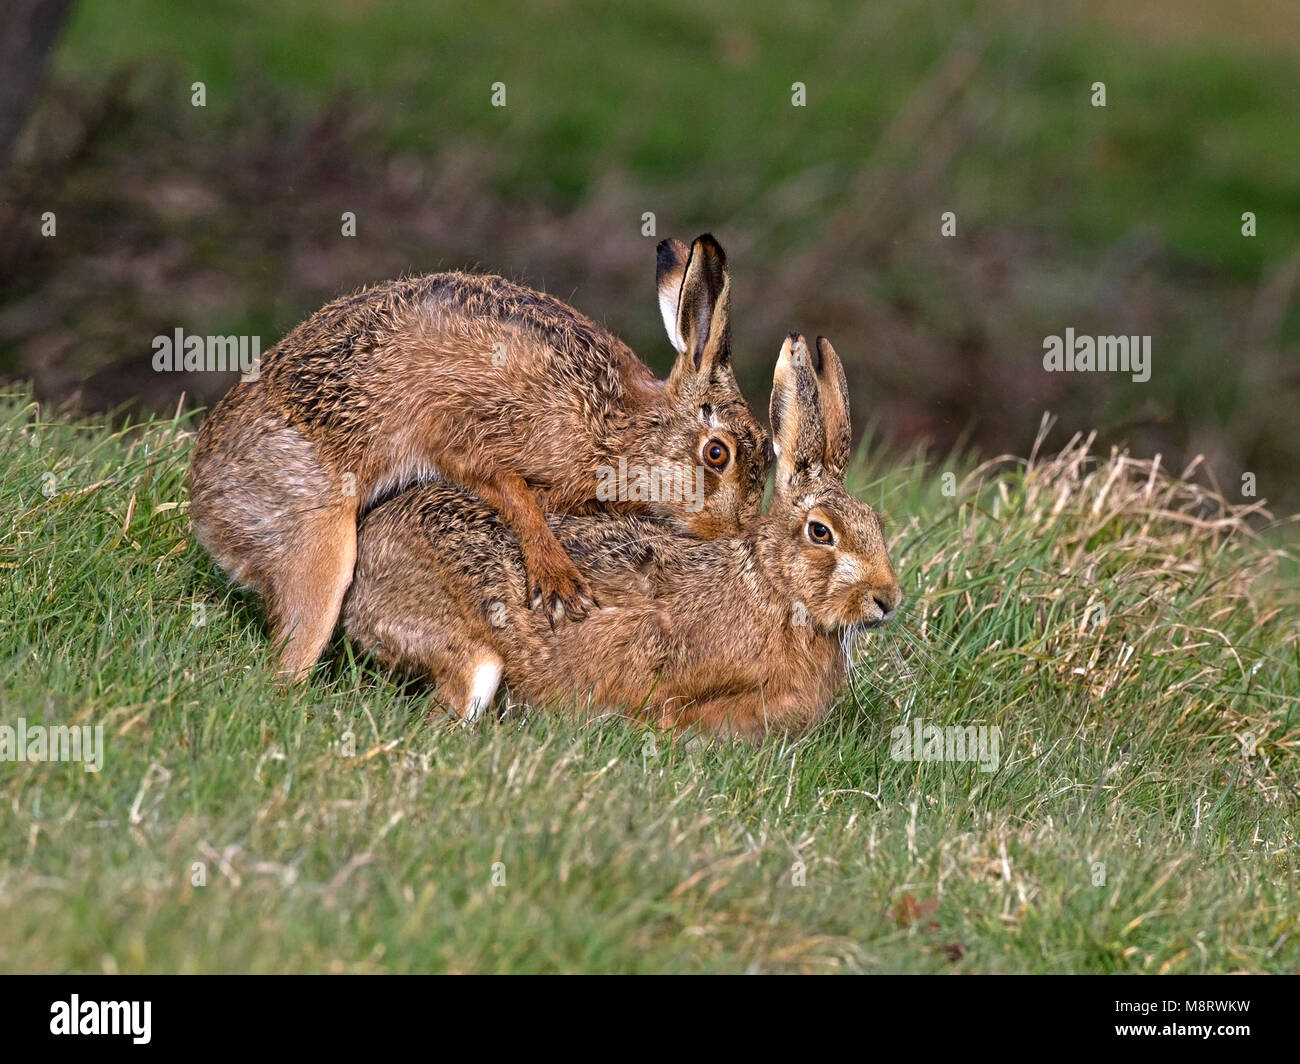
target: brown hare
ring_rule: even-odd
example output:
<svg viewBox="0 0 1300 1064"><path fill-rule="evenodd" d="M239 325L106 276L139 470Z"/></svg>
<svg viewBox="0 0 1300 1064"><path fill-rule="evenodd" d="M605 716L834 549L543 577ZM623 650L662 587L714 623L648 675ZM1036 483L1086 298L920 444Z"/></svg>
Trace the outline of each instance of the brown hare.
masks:
<svg viewBox="0 0 1300 1064"><path fill-rule="evenodd" d="M380 498L406 485L433 479L470 490L498 513L516 537L527 578L514 605L531 604L548 626L565 616L578 621L593 603L592 592L542 514L574 514L601 508L663 517L701 538L732 534L761 508L768 440L739 391L730 366L727 261L720 245L706 234L690 247L670 239L658 247L657 278L661 313L679 355L667 382L658 381L624 343L562 302L495 276L446 273L386 283L330 303L292 331L263 358L258 380L235 384L202 425L190 472L191 516L199 540L230 574L265 597L285 672L301 677L319 657L333 631L355 567L357 516Z"/></svg>
<svg viewBox="0 0 1300 1064"><path fill-rule="evenodd" d="M667 528L662 522L615 513L551 519L551 526L603 604L583 625L555 627L520 605L528 577L518 538L491 506L459 489L439 483L413 488L375 508L361 523L356 576L343 610L347 635L391 665L426 675L436 683L436 697L455 713L471 720L490 705L503 675L514 696L535 705L621 712L677 729L696 725L709 732L758 737L770 727L796 731L816 721L832 704L846 666L846 648L857 631L889 622L902 600L877 513L847 492L842 484L851 449L848 398L842 366L829 342L820 338L812 355L801 336L790 335L780 353L770 402L776 457L775 493L769 508L736 535L704 542Z"/></svg>

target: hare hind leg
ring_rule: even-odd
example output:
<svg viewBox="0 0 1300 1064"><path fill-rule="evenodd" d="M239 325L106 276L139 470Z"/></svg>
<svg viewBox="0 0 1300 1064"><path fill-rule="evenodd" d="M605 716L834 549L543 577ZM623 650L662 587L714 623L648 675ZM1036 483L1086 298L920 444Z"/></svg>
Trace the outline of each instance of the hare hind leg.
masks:
<svg viewBox="0 0 1300 1064"><path fill-rule="evenodd" d="M451 713L469 722L479 718L491 705L503 674L504 662L472 620L460 614L435 564L424 564L418 554L412 555L402 537L412 531L400 525L387 541L383 532L363 527L357 575L343 608L343 625L348 638L391 667L426 678L433 683L435 699ZM407 557L406 579L394 578L389 567L392 557Z"/></svg>
<svg viewBox="0 0 1300 1064"><path fill-rule="evenodd" d="M356 554L356 508L351 505L340 505L311 512L285 531L285 547L266 594L276 643L281 646L280 671L295 679L302 679L320 657L336 626L345 594L352 580Z"/></svg>
<svg viewBox="0 0 1300 1064"><path fill-rule="evenodd" d="M393 667L425 677L435 685L435 699L453 715L466 722L474 722L491 707L503 676L504 661L491 647L467 634L464 623L442 602L434 598L418 616L403 612L400 604L367 594L368 588L361 586L361 595L355 595L343 611L347 635L374 652L380 660Z"/></svg>
<svg viewBox="0 0 1300 1064"><path fill-rule="evenodd" d="M273 406L258 385L237 384L202 425L190 473L190 511L197 538L234 579L258 592L266 601L276 641L281 644L281 669L300 678L320 656L337 620L341 601L351 579L355 557L357 501L353 484L331 474L314 445Z"/></svg>

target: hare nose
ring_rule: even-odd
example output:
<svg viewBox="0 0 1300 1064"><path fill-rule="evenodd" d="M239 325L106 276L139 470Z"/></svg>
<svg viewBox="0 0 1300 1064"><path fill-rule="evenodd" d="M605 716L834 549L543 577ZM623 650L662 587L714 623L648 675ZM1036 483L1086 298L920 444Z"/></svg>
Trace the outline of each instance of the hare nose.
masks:
<svg viewBox="0 0 1300 1064"><path fill-rule="evenodd" d="M882 623L892 620L901 602L901 591L895 583L885 587L872 589L872 599L882 612Z"/></svg>

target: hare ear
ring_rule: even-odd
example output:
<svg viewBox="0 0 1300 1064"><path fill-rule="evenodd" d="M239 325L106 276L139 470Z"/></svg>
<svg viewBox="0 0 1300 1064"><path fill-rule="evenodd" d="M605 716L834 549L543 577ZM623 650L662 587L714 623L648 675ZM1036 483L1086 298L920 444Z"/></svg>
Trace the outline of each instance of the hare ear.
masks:
<svg viewBox="0 0 1300 1064"><path fill-rule="evenodd" d="M705 233L693 242L685 268L677 308L677 333L683 342L678 369L707 377L714 369L728 366L730 354L728 318L729 275L724 251L711 235Z"/></svg>
<svg viewBox="0 0 1300 1064"><path fill-rule="evenodd" d="M851 454L851 432L847 378L842 363L829 341L824 336L816 339L816 366L820 404L826 439L824 463L829 473L842 479Z"/></svg>
<svg viewBox="0 0 1300 1064"><path fill-rule="evenodd" d="M770 416L776 460L776 478L775 489L777 497L787 497L805 488L814 479L821 475L826 446L826 436L820 404L817 380L806 341L799 333L791 333L784 342L775 372L770 408Z"/></svg>
<svg viewBox="0 0 1300 1064"><path fill-rule="evenodd" d="M656 276L660 313L671 344L680 353L685 353L686 345L679 328L678 320L680 296L690 252L684 242L670 237L660 242L657 247L657 267Z"/></svg>

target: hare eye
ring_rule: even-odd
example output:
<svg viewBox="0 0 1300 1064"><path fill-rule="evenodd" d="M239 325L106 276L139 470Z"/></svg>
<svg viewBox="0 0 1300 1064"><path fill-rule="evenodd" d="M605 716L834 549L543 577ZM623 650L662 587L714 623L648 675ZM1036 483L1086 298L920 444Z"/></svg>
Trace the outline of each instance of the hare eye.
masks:
<svg viewBox="0 0 1300 1064"><path fill-rule="evenodd" d="M731 453L726 444L717 439L709 439L705 445L703 452L705 462L713 470L719 472L725 469L731 458Z"/></svg>
<svg viewBox="0 0 1300 1064"><path fill-rule="evenodd" d="M806 531L811 542L820 545L834 545L834 537L829 527L822 523L814 520L807 523Z"/></svg>

